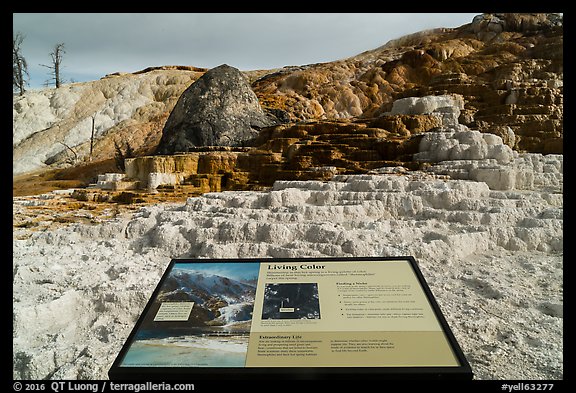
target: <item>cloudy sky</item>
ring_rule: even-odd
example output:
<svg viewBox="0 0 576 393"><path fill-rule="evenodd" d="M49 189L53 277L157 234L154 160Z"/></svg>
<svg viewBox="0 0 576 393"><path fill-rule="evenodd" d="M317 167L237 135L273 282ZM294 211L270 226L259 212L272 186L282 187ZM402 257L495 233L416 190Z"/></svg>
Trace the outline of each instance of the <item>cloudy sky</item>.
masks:
<svg viewBox="0 0 576 393"><path fill-rule="evenodd" d="M51 64L50 54L57 43L64 43L65 47L61 75L65 80L78 82L95 80L114 72L134 72L150 66L173 65L189 65L210 68L226 63L242 70L269 69L292 65L301 65L343 59L380 46L392 39L422 30L439 27L457 27L470 22L477 13L415 13L405 14L375 13L365 14L313 13L309 14L291 13L198 13L160 13L107 13L103 14L89 13L13 13L13 33L21 32L25 37L22 46L22 53L28 64L31 88L42 87L49 76L49 70L39 64Z"/></svg>

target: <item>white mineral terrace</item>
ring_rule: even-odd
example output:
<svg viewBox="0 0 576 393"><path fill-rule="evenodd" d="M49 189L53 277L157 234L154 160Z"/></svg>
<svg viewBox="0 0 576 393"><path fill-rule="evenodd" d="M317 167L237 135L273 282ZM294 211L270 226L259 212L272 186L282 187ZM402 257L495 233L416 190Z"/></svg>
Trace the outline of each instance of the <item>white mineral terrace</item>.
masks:
<svg viewBox="0 0 576 393"><path fill-rule="evenodd" d="M412 255L416 258L451 327L466 354L478 379L562 379L563 273L563 231L562 156L517 155L516 159L499 168L504 174L514 171L515 187L492 189L483 181L449 179L449 175L388 169L372 175L335 176L331 181L279 181L267 192L221 192L188 199L186 203L144 206L139 212L95 225L75 224L39 233L21 228L14 229L13 253L14 283L14 379L65 378L106 378L107 371L171 258L181 257L202 258L337 256L387 256ZM463 178L470 177L472 160L439 163L430 168L439 173L457 173Z"/></svg>

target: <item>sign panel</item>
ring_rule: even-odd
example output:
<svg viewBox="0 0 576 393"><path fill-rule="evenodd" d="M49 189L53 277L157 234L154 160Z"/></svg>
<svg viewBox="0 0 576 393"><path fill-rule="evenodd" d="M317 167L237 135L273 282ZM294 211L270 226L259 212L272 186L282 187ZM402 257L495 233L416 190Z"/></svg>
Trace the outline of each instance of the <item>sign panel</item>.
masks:
<svg viewBox="0 0 576 393"><path fill-rule="evenodd" d="M293 377L368 376L375 378L409 377L438 378L472 378L471 369L440 311L413 258L327 258L220 260L172 260L134 329L109 372L111 378L134 378L143 377L208 378L218 370L219 379L225 370L230 378L246 378L289 374Z"/></svg>

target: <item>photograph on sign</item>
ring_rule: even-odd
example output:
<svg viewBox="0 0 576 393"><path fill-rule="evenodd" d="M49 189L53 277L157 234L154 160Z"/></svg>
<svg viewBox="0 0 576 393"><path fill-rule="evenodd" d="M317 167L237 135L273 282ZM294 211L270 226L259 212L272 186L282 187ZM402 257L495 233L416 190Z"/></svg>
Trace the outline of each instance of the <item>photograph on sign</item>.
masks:
<svg viewBox="0 0 576 393"><path fill-rule="evenodd" d="M320 314L317 283L269 283L265 285L263 307L262 319L320 319Z"/></svg>
<svg viewBox="0 0 576 393"><path fill-rule="evenodd" d="M233 265L181 263L174 266L164 281L148 312L122 362L121 367L244 367L247 349L259 264L249 264Z"/></svg>

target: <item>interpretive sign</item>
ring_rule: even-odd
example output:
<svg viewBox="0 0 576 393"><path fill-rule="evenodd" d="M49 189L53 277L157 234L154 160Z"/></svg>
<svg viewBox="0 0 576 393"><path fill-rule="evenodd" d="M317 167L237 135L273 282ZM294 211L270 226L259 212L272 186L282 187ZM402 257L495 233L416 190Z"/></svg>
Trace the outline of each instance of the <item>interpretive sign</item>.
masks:
<svg viewBox="0 0 576 393"><path fill-rule="evenodd" d="M227 259L223 260L172 260L133 330L109 372L110 379L133 378L194 378L229 377L234 379L288 376L295 378L428 378L432 379L449 378L472 379L472 371L444 318L413 257L374 258Z"/></svg>

